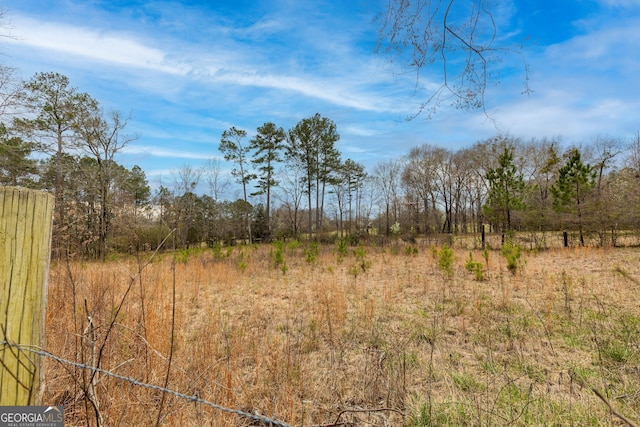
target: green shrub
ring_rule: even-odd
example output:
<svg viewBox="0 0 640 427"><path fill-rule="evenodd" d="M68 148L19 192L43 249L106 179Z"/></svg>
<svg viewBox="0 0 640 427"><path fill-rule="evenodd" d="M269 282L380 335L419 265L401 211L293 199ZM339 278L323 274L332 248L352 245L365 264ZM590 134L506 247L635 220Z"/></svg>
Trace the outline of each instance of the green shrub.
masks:
<svg viewBox="0 0 640 427"><path fill-rule="evenodd" d="M524 267L525 261L521 259L522 253L521 247L513 243L514 242L510 239L506 241L501 250L501 254L505 259L507 263L507 268L514 276L518 270Z"/></svg>
<svg viewBox="0 0 640 427"><path fill-rule="evenodd" d="M337 259L340 264L348 254L348 243L346 239L342 238L341 238L337 240Z"/></svg>
<svg viewBox="0 0 640 427"><path fill-rule="evenodd" d="M273 243L270 253L274 268L281 267L285 263L284 254L284 241L277 241Z"/></svg>
<svg viewBox="0 0 640 427"><path fill-rule="evenodd" d="M484 248L483 251L483 258L484 258L487 269L489 268L489 257L490 251L489 253L490 245L487 243Z"/></svg>
<svg viewBox="0 0 640 427"><path fill-rule="evenodd" d="M362 244L355 249L353 253L356 261L355 264L350 267L349 271L356 279L360 273L365 273L371 266L371 262L367 258L367 254L366 249Z"/></svg>
<svg viewBox="0 0 640 427"><path fill-rule="evenodd" d="M363 271L361 272L366 272L371 266L371 261L367 260L367 253L366 248L362 245L359 246L359 247L355 249L354 254L356 258L357 266Z"/></svg>
<svg viewBox="0 0 640 427"><path fill-rule="evenodd" d="M469 257L465 264L465 269L470 272L474 273L476 281L481 281L485 280L484 268L482 263L474 260L471 251Z"/></svg>
<svg viewBox="0 0 640 427"><path fill-rule="evenodd" d="M239 249L241 250L238 253L238 267L241 272L245 272L248 267L248 263L247 261L249 257L246 255L243 249Z"/></svg>
<svg viewBox="0 0 640 427"><path fill-rule="evenodd" d="M454 252L449 246L445 245L437 252L438 260L438 267L445 275L449 277L453 276L453 272Z"/></svg>
<svg viewBox="0 0 640 427"><path fill-rule="evenodd" d="M190 251L187 249L181 249L176 251L175 255L175 259L176 263L179 263L183 264L187 263L188 260L190 256Z"/></svg>
<svg viewBox="0 0 640 427"><path fill-rule="evenodd" d="M319 254L319 248L317 243L315 242L311 242L305 249L304 253L305 255L305 259L307 263L312 264L316 262L317 261L317 257Z"/></svg>
<svg viewBox="0 0 640 427"><path fill-rule="evenodd" d="M409 245L405 247L405 254L411 256L409 255L417 256L418 252L419 251L417 246L411 245Z"/></svg>
<svg viewBox="0 0 640 427"><path fill-rule="evenodd" d="M291 239L287 245L287 246L290 251L295 251L299 246L300 248L300 241L296 239Z"/></svg>

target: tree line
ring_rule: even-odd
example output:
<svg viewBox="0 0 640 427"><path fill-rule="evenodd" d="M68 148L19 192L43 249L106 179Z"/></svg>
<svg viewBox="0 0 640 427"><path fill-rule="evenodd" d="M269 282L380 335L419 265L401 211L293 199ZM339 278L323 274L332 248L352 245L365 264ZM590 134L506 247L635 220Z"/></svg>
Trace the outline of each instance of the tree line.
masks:
<svg viewBox="0 0 640 427"><path fill-rule="evenodd" d="M597 137L582 146L563 147L559 141L544 138L526 141L505 135L478 142L467 148L455 151L429 145L414 148L397 165L400 187L404 189L401 200L409 207L403 212L413 217L403 222L422 232L464 233L477 231L486 224L501 233L528 231L543 247L547 232L566 229L578 233L579 244L584 245L587 235L601 245L616 244L621 233L638 230L640 167L640 135L629 142L616 138ZM392 221L398 221L404 214L393 204L397 197L388 198L394 208ZM390 165L385 170L394 170Z"/></svg>
<svg viewBox="0 0 640 427"><path fill-rule="evenodd" d="M576 231L580 245L593 238L600 244L616 244L621 233L637 232L640 201L640 134L631 141L599 137L583 145L564 147L557 139L524 140L503 134L455 151L429 143L413 148L404 156L379 162L370 171L353 159L343 159L337 145L340 138L335 122L318 114L301 120L288 131L269 121L258 127L250 139L246 131L232 126L219 136L218 150L232 167L231 177L242 190L242 197L228 200L229 181L218 161L212 160L203 168L184 167L177 172L173 187L163 185L152 193L143 169L134 165L130 170L117 162L118 152L138 138L125 132L129 120L119 112L105 112L97 100L71 86L68 77L55 73L41 73L5 92L0 130L0 184L43 189L55 195L54 242L55 256L79 255L103 259L111 252L158 248L170 235L177 247L259 241L306 236L310 238L371 235L408 237L437 233L477 233L487 225L499 233L530 232L542 247L547 232L565 229ZM199 195L195 189L204 180L210 191Z"/></svg>

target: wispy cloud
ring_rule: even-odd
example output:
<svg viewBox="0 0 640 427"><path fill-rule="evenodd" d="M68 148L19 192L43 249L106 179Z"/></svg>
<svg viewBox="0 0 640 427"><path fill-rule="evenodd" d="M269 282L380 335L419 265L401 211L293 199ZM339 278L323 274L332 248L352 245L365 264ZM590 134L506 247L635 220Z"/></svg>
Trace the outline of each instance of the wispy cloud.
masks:
<svg viewBox="0 0 640 427"><path fill-rule="evenodd" d="M640 51L640 28L635 21L620 19L615 27L597 28L590 30L587 34L576 37L565 43L549 47L549 54L556 64L560 65L572 70L581 67L584 72L607 69L621 71L636 71L640 70L640 64L633 53Z"/></svg>
<svg viewBox="0 0 640 427"><path fill-rule="evenodd" d="M575 143L586 142L595 135L612 132L620 134L622 130L633 129L633 120L624 112L636 110L640 107L640 102L630 103L616 98L604 98L595 102L587 103L581 98L569 92L550 89L542 96L538 96L533 99L523 99L518 102L506 104L497 110L490 113L499 118L497 125L501 131L526 138L561 136L569 143ZM480 115L468 123L470 128L487 129L487 123Z"/></svg>
<svg viewBox="0 0 640 427"><path fill-rule="evenodd" d="M74 56L89 63L98 62L114 67L175 76L185 79L206 80L223 84L289 91L338 106L365 111L407 114L406 108L377 91L374 86L384 82L388 85L397 85L387 71L368 64L371 60L362 61L337 42L331 43L332 47L325 47L325 55L331 55L321 68L300 64L290 66L293 58L284 58L274 55L266 62L267 54L256 49L255 45L229 41L229 45L236 49L232 52L223 46L233 29L226 31L220 27L217 31L223 35L221 41L212 41L206 44L201 41L184 47L178 39L162 48L148 44L149 34L142 37L132 32L123 32L70 25L64 23L43 21L19 15L13 17L14 37L10 42L42 51ZM253 36L279 30L284 26L279 20L271 18L259 21L243 32L245 36ZM158 91L171 92L180 86L174 84L168 87L166 81L158 77L150 76L142 81L131 80L128 84L136 84L142 88L152 89L155 81ZM293 69L295 75L275 71ZM326 70L327 62L331 64L330 73Z"/></svg>
<svg viewBox="0 0 640 427"><path fill-rule="evenodd" d="M228 70L217 73L212 77L219 82L292 91L310 97L318 99L337 105L366 111L402 113L403 109L394 106L392 102L378 95L362 93L358 93L347 87L340 80L326 80L316 77L302 78L283 75L262 74L255 72L245 72Z"/></svg>
<svg viewBox="0 0 640 427"><path fill-rule="evenodd" d="M122 151L123 154L132 155L145 155L157 157L202 160L206 160L216 157L209 154L198 152L191 152L180 150L176 150L152 146L142 145L137 144L125 147Z"/></svg>
<svg viewBox="0 0 640 427"><path fill-rule="evenodd" d="M26 17L12 17L13 28L12 37L6 40L10 43L17 43L39 49L74 55L97 61L128 67L132 67L178 75L186 75L190 70L190 66L177 62L171 61L166 53L156 48L147 46L128 34L104 33L92 29L57 23L37 21Z"/></svg>
<svg viewBox="0 0 640 427"><path fill-rule="evenodd" d="M599 3L604 5L608 7L619 8L640 8L640 3L636 0L598 0Z"/></svg>

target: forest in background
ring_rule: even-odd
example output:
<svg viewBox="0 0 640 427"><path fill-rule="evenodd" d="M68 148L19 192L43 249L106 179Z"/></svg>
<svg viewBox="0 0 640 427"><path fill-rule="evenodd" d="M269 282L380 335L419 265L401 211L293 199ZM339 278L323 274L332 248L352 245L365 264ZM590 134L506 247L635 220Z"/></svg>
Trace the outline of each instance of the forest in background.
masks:
<svg viewBox="0 0 640 427"><path fill-rule="evenodd" d="M640 184L640 134L631 140L599 135L579 145L566 146L557 139L545 137L527 140L504 134L455 150L426 143L403 155L379 163L369 169L352 159L344 159L336 145L340 138L336 123L319 114L303 119L288 131L268 121L256 129L255 136L249 138L246 130L231 127L220 136L212 135L227 164L213 158L205 167L182 166L176 173L171 184L151 190L144 171L136 165L130 169L118 163L118 154L139 136L126 133L129 119L118 112L105 112L98 101L73 86L67 77L56 73L37 73L29 81L17 82L10 68L3 68L2 123L0 127L0 185L21 186L52 192L56 201L53 242L54 256L76 256L103 259L111 253L158 249L170 234L175 247L269 241L284 238L334 239L338 237L399 237L410 239L442 233L453 235L477 234L485 226L498 233L531 232L537 247L546 247L546 232L568 230L576 234L576 244L617 245L622 235L639 233ZM196 193L195 188L206 182L207 193ZM243 194L234 200L229 194ZM231 165L231 176L224 172Z"/></svg>

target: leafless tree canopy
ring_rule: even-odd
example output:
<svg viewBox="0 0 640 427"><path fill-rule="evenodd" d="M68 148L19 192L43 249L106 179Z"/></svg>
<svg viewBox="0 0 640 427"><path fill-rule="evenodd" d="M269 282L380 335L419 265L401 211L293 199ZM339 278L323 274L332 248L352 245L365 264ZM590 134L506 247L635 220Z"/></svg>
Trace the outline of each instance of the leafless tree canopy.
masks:
<svg viewBox="0 0 640 427"><path fill-rule="evenodd" d="M496 3L486 0L387 0L385 11L378 16L379 32L377 52L385 55L391 63L398 63L415 74L415 91L417 96L425 96L416 113L408 118L414 118L424 113L430 117L443 103L464 110L485 109L485 95L488 85L498 81L500 63L506 55L516 55L522 62L524 77L524 92L529 93L527 65L520 48L503 44L499 37L499 29L494 14Z"/></svg>

